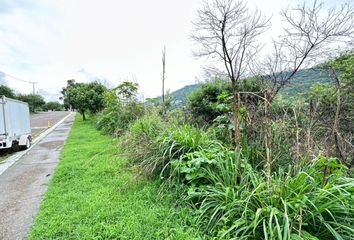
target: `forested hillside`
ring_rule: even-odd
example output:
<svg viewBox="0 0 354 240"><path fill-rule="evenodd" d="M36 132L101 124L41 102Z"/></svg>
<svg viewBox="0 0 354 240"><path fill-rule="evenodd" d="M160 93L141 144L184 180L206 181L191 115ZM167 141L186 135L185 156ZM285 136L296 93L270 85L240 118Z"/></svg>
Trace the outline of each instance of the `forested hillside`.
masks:
<svg viewBox="0 0 354 240"><path fill-rule="evenodd" d="M315 83L326 83L332 81L330 77L319 69L304 69L297 72L291 83L280 92L289 96L294 96L300 93L307 93ZM174 105L178 106L185 105L187 100L187 96L194 90L201 86L198 84L193 84L191 85L187 85L182 88L175 91L171 93ZM161 99L161 97L158 98Z"/></svg>

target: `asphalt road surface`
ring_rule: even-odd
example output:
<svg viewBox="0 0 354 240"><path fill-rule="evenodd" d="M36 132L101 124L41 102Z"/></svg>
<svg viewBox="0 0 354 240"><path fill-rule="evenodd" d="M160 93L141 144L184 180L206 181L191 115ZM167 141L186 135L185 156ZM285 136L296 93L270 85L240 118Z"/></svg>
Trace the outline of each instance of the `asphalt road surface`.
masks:
<svg viewBox="0 0 354 240"><path fill-rule="evenodd" d="M72 114L61 124L54 130L45 137L12 166L3 173L0 177L0 240L11 240L24 239L32 224L33 220L39 209L40 204L44 195L47 190L47 185L59 160L60 152L66 140L71 128L75 114ZM49 115L37 115L35 120L31 123L40 125L44 123ZM61 119L60 112L56 112L53 124ZM49 116L54 116L51 112Z"/></svg>
<svg viewBox="0 0 354 240"><path fill-rule="evenodd" d="M45 112L41 113L31 114L30 118L32 135L34 138L44 131L48 128L48 123L52 126L59 122L62 119L70 113L71 112L61 111L56 111L52 112Z"/></svg>
<svg viewBox="0 0 354 240"><path fill-rule="evenodd" d="M31 132L32 138L33 139L37 137L43 132L48 129L49 126L53 126L70 113L71 112L63 111L56 111L54 112L46 112L31 114L30 117ZM10 149L6 149L8 150L4 150L0 151L0 162L11 156L16 150Z"/></svg>

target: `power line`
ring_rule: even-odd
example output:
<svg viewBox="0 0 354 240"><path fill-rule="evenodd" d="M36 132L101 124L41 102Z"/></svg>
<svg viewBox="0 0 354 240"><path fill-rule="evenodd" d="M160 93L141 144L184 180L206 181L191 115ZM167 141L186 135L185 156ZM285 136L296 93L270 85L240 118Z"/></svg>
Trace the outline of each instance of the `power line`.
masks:
<svg viewBox="0 0 354 240"><path fill-rule="evenodd" d="M5 76L11 78L11 79L27 83L32 84L33 92L34 95L35 93L35 85L39 83L37 82L31 81L27 81L11 75L4 72L2 72Z"/></svg>

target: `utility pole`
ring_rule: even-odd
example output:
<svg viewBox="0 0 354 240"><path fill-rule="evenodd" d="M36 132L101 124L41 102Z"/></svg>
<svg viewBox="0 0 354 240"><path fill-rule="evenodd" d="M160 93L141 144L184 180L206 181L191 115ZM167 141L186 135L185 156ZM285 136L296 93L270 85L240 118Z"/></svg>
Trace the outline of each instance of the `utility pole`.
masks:
<svg viewBox="0 0 354 240"><path fill-rule="evenodd" d="M39 83L37 82L28 82L32 84L33 90L33 95L35 95L36 94L35 89L35 84Z"/></svg>
<svg viewBox="0 0 354 240"><path fill-rule="evenodd" d="M38 82L28 81L24 80L8 74L4 72L2 73L6 75L5 76L9 77L10 78L18 81L27 83L32 84L32 91L34 92L32 92L34 96L36 94L35 87L36 84L38 84Z"/></svg>
<svg viewBox="0 0 354 240"><path fill-rule="evenodd" d="M162 54L162 68L163 66L162 73L162 102L164 106L165 100L165 81L166 77L165 73L166 59L166 47L164 46Z"/></svg>

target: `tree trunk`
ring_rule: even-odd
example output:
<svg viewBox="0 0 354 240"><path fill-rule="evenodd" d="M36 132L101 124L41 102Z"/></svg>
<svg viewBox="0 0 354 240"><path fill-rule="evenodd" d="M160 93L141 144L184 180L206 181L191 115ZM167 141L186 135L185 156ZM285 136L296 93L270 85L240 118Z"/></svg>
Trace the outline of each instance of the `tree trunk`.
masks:
<svg viewBox="0 0 354 240"><path fill-rule="evenodd" d="M312 128L314 124L314 122L315 110L314 105L312 100L310 100L309 109L309 122L306 133L306 141L307 157L309 158L312 154Z"/></svg>
<svg viewBox="0 0 354 240"><path fill-rule="evenodd" d="M264 97L264 137L265 155L266 162L265 169L266 175L269 185L271 182L271 159L269 145L270 147L269 138L269 128L268 109L268 94L269 93L265 92Z"/></svg>
<svg viewBox="0 0 354 240"><path fill-rule="evenodd" d="M298 164L299 164L300 156L300 148L299 144L300 144L299 136L299 132L298 119L296 114L296 110L294 107L293 110L295 120L296 132L296 157L294 158L293 167L294 174L296 173Z"/></svg>
<svg viewBox="0 0 354 240"><path fill-rule="evenodd" d="M341 88L340 81L336 74L334 70L332 70L332 72L334 76L336 81L335 80L336 86L335 84L336 90L336 111L334 121L332 128L331 135L329 141L327 145L327 155L328 157L332 155L332 149L335 144L336 146L336 147L340 154L341 154L340 150L339 149L337 137L339 124L340 117L341 99L340 93L341 95L340 88Z"/></svg>
<svg viewBox="0 0 354 240"><path fill-rule="evenodd" d="M81 115L82 113L82 118L84 122L86 120L85 111L82 111Z"/></svg>
<svg viewBox="0 0 354 240"><path fill-rule="evenodd" d="M236 82L234 81L232 82L233 100L233 111L234 129L235 129L234 134L234 141L237 152L238 151L240 150L240 131L239 116L240 100L240 96L236 88Z"/></svg>
<svg viewBox="0 0 354 240"><path fill-rule="evenodd" d="M240 150L240 123L239 117L240 99L240 95L237 91L236 86L236 80L232 81L233 103L233 111L234 131L234 138L235 148L236 154L239 154ZM239 156L238 161L238 177L237 181L240 182L241 180L242 173L241 170L241 159Z"/></svg>

